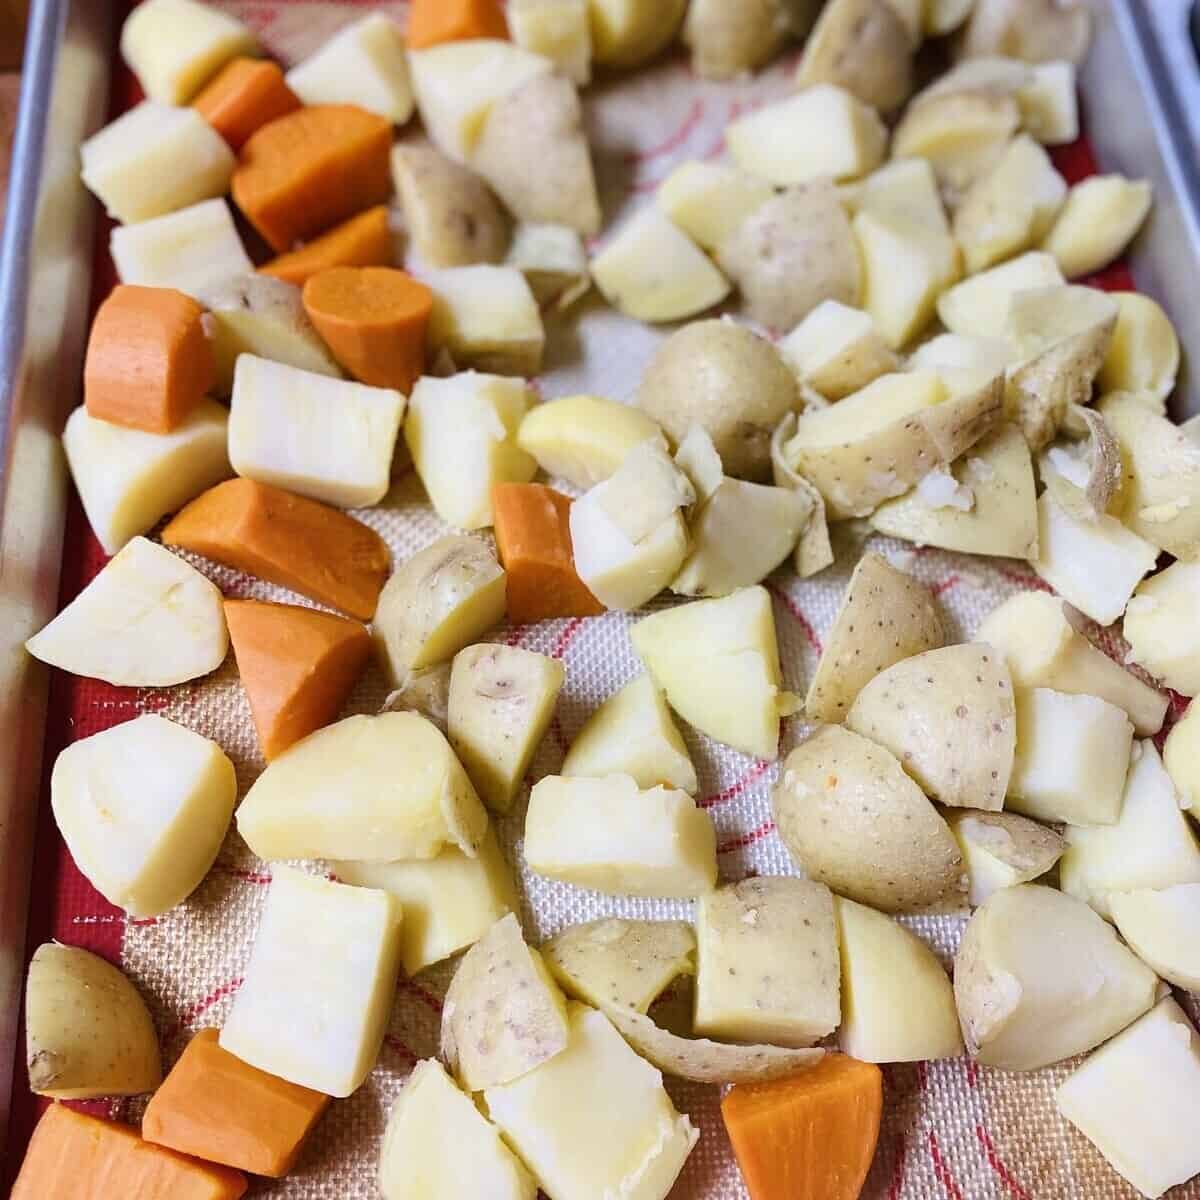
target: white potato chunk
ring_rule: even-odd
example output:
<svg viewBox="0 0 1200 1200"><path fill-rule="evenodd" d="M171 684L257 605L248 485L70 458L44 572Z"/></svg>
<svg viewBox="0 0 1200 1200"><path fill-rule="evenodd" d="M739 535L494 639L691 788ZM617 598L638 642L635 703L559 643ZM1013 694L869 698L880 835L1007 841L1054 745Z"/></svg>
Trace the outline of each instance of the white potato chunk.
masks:
<svg viewBox="0 0 1200 1200"><path fill-rule="evenodd" d="M157 1032L145 1002L129 979L108 961L84 949L52 942L41 945L33 954L26 977L24 1016L29 1087L35 1094L61 1100L136 1095L155 1090L163 1078Z"/></svg>
<svg viewBox="0 0 1200 1200"><path fill-rule="evenodd" d="M1194 992L1200 991L1200 883L1178 884L1161 890L1147 889L1111 893L1108 897L1112 918L1122 936L1138 956L1159 975L1173 985Z"/></svg>
<svg viewBox="0 0 1200 1200"><path fill-rule="evenodd" d="M200 300L210 291L255 270L233 223L229 205L225 199L218 198L204 201L160 217L114 228L110 236L110 253L122 283L174 288Z"/></svg>
<svg viewBox="0 0 1200 1200"><path fill-rule="evenodd" d="M882 375L898 371L899 360L885 341L870 314L832 299L821 302L779 345L779 352L800 379L829 400L839 400L861 389Z"/></svg>
<svg viewBox="0 0 1200 1200"><path fill-rule="evenodd" d="M784 448L794 434L797 418L795 413L789 413L779 423L771 439L770 452L772 476L776 485L801 492L808 497L812 507L810 516L799 538L793 560L794 569L800 578L811 577L833 563L834 557L829 531L824 499L816 487L792 468L786 460Z"/></svg>
<svg viewBox="0 0 1200 1200"><path fill-rule="evenodd" d="M838 946L832 893L821 883L786 876L749 878L700 898L696 911L697 962L694 1025L697 1033L743 1042L754 1041L793 1047L811 1045L835 1030L840 1020Z"/></svg>
<svg viewBox="0 0 1200 1200"><path fill-rule="evenodd" d="M836 896L834 903L840 947L842 1012L838 1041L841 1051L861 1061L880 1063L910 1062L955 1057L962 1053L963 1045L951 982L936 956L920 938L888 916L850 900Z"/></svg>
<svg viewBox="0 0 1200 1200"><path fill-rule="evenodd" d="M112 424L92 417L82 405L69 416L63 435L63 443L71 473L93 532L107 554L115 554L133 537L148 532L164 516L175 511L207 489L232 475L227 450L228 413L220 404L206 398L176 429L166 434L156 434Z"/></svg>
<svg viewBox="0 0 1200 1200"><path fill-rule="evenodd" d="M168 104L186 104L230 60L239 55L255 55L259 50L251 31L237 19L199 0L149 0L136 8L125 21L121 31L120 48L122 56L151 100Z"/></svg>
<svg viewBox="0 0 1200 1200"><path fill-rule="evenodd" d="M219 851L232 816L238 790L233 764L215 742L153 713L143 715L73 743L58 756L51 776L51 801L56 823L80 871L108 901L136 918L156 917L182 902L203 880Z"/></svg>
<svg viewBox="0 0 1200 1200"><path fill-rule="evenodd" d="M446 846L432 859L378 863L333 861L330 868L340 881L351 885L381 889L396 897L402 906L401 959L405 972L411 976L475 943L501 918L519 908L512 870L503 857L493 831L488 829L472 858L456 847Z"/></svg>
<svg viewBox="0 0 1200 1200"><path fill-rule="evenodd" d="M429 722L412 712L352 716L316 731L273 760L249 789L237 813L238 830L252 851L267 860L323 858L369 862L434 858L447 844L474 855L487 827L487 816L467 776L443 735Z"/></svg>
<svg viewBox="0 0 1200 1200"><path fill-rule="evenodd" d="M244 353L237 360L229 422L229 458L238 475L345 508L377 504L388 492L392 459L406 404L400 392L321 375Z"/></svg>
<svg viewBox="0 0 1200 1200"><path fill-rule="evenodd" d="M514 0L506 12L510 34L514 42L522 49L550 60L561 73L581 87L590 81L592 52L587 0Z"/></svg>
<svg viewBox="0 0 1200 1200"><path fill-rule="evenodd" d="M413 112L414 100L403 38L399 26L380 13L373 13L346 26L318 47L316 51L287 72L286 84L305 105L350 104L377 114L398 125L406 124Z"/></svg>
<svg viewBox="0 0 1200 1200"><path fill-rule="evenodd" d="M533 407L522 420L517 439L520 447L534 456L542 470L552 477L559 477L585 491L613 475L634 447L645 441L654 440L665 450L665 439L657 422L635 407L592 395L576 395L553 400Z"/></svg>
<svg viewBox="0 0 1200 1200"><path fill-rule="evenodd" d="M968 877L968 903L977 908L991 895L1000 889L1035 880L1052 869L1065 850L1066 842L1058 833L1025 817L1009 812L986 812L975 809L961 809L947 813L947 819L961 849Z"/></svg>
<svg viewBox="0 0 1200 1200"><path fill-rule="evenodd" d="M1111 1037L1148 1010L1154 1002L1158 980L1118 939L1112 929L1082 902L1049 888L1030 883L998 890L977 909L965 929L954 967L954 992L967 1049L980 1063L1008 1070L1033 1070L1086 1051Z"/></svg>
<svg viewBox="0 0 1200 1200"><path fill-rule="evenodd" d="M1015 292L1064 284L1065 280L1054 258L1040 251L1030 251L1016 258L973 276L944 292L937 300L937 314L950 332L970 336L1003 338L1006 334L1010 302Z"/></svg>
<svg viewBox="0 0 1200 1200"><path fill-rule="evenodd" d="M492 525L492 487L496 482L528 482L538 470L536 460L516 443L516 433L532 401L532 392L523 381L471 371L444 378L423 377L415 384L404 425L404 437L418 474L438 515L448 524L470 531Z"/></svg>
<svg viewBox="0 0 1200 1200"><path fill-rule="evenodd" d="M656 203L679 228L706 251L713 252L746 218L775 194L772 185L763 179L725 164L690 159L672 170L656 191Z"/></svg>
<svg viewBox="0 0 1200 1200"><path fill-rule="evenodd" d="M656 613L639 622L629 631L633 646L673 709L696 729L747 754L768 759L777 758L780 715L792 698L783 692L773 612L768 592L757 585L718 599L696 601Z"/></svg>
<svg viewBox="0 0 1200 1200"><path fill-rule="evenodd" d="M952 32L965 21L970 12L975 0L930 0L925 9L923 24L924 32L934 36L941 36Z"/></svg>
<svg viewBox="0 0 1200 1200"><path fill-rule="evenodd" d="M936 176L929 162L922 158L894 158L857 182L840 185L839 196L851 214L866 212L887 222L897 218L904 224L916 225L945 234L950 233L950 225L940 193Z"/></svg>
<svg viewBox="0 0 1200 1200"><path fill-rule="evenodd" d="M786 757L781 778L772 791L772 807L781 837L795 861L809 877L825 883L838 893L889 912L908 911L953 898L961 890L963 865L958 846L947 824L888 750L838 725L821 726Z"/></svg>
<svg viewBox="0 0 1200 1200"><path fill-rule="evenodd" d="M1087 53L1091 38L1093 18L1090 6L1082 3L1059 3L1055 0L1023 0L1019 5L1003 0L976 0L959 40L957 51L959 56L967 59L1004 53L1024 62L1034 63L1061 58L1077 64L1082 62Z"/></svg>
<svg viewBox="0 0 1200 1200"><path fill-rule="evenodd" d="M628 316L651 323L675 321L696 315L720 302L729 294L730 284L703 251L656 206L647 206L618 230L591 261L592 280L610 304Z"/></svg>
<svg viewBox="0 0 1200 1200"><path fill-rule="evenodd" d="M466 162L474 149L494 103L534 77L552 72L554 63L507 41L492 39L471 39L444 43L409 53L411 82L425 131L440 151L457 161Z"/></svg>
<svg viewBox="0 0 1200 1200"><path fill-rule="evenodd" d="M1123 391L1150 395L1165 399L1174 389L1180 363L1180 346L1174 327L1161 306L1150 297L1134 292L1110 293L1118 305L1117 324L1097 382L1103 393Z"/></svg>
<svg viewBox="0 0 1200 1200"><path fill-rule="evenodd" d="M655 56L672 40L683 19L686 0L588 0L589 22L595 61L608 66L624 68L639 66Z"/></svg>
<svg viewBox="0 0 1200 1200"><path fill-rule="evenodd" d="M451 675L448 710L448 738L484 803L495 812L508 812L554 713L555 704L566 677L561 661L517 647L500 644L483 644L465 647L454 658Z"/></svg>
<svg viewBox="0 0 1200 1200"><path fill-rule="evenodd" d="M220 591L198 571L163 547L137 536L121 549L71 603L25 644L29 653L42 661L83 677L100 679L119 686L171 686L207 674L221 665L229 647Z"/></svg>
<svg viewBox="0 0 1200 1200"><path fill-rule="evenodd" d="M503 619L505 610L506 578L491 549L482 540L464 535L446 535L397 566L380 595L373 628L377 649L394 687L405 685L410 672L442 663Z"/></svg>
<svg viewBox="0 0 1200 1200"><path fill-rule="evenodd" d="M272 871L272 880L244 977L219 1037L221 1047L253 1066L297 1084L337 1097L349 1096L363 1083L376 1061L387 1026L400 968L401 905L385 891L346 886L278 865Z"/></svg>
<svg viewBox="0 0 1200 1200"><path fill-rule="evenodd" d="M1017 349L1003 338L941 333L922 343L908 356L907 365L910 369L937 369L941 368L978 369L993 373L1003 372L1018 360Z"/></svg>
<svg viewBox="0 0 1200 1200"><path fill-rule="evenodd" d="M384 1135L379 1168L379 1188L385 1200L420 1200L434 1195L445 1200L477 1200L485 1195L490 1200L535 1200L536 1184L495 1128L453 1081L436 1060L428 1059L417 1063L391 1109Z"/></svg>
<svg viewBox="0 0 1200 1200"><path fill-rule="evenodd" d="M1200 1115L1200 1040L1182 1008L1168 996L1146 1015L1091 1056L1057 1089L1056 1102L1060 1112L1094 1144L1114 1170L1146 1197L1156 1198L1200 1172L1200 1147L1192 1134Z"/></svg>
<svg viewBox="0 0 1200 1200"><path fill-rule="evenodd" d="M495 374L533 376L540 370L545 342L545 331L535 299L523 274L516 267L479 264L428 272L423 279L434 295L427 337L431 350L445 349L460 368L472 368Z"/></svg>
<svg viewBox="0 0 1200 1200"><path fill-rule="evenodd" d="M1120 816L1132 749L1134 729L1124 710L1096 696L1066 693L1038 687L1016 689L1017 738L1016 755L1009 787L1008 808L1031 817L1083 826L1115 824Z"/></svg>
<svg viewBox="0 0 1200 1200"><path fill-rule="evenodd" d="M601 1009L624 1008L644 1014L663 991L679 976L695 974L696 937L690 923L679 921L653 921L606 918L568 927L541 947L541 953L552 974L570 995Z"/></svg>
<svg viewBox="0 0 1200 1200"><path fill-rule="evenodd" d="M782 45L786 34L785 20L779 0L745 0L733 6L725 0L691 0L682 31L682 41L690 48L692 69L701 79L731 79L765 65Z"/></svg>
<svg viewBox="0 0 1200 1200"><path fill-rule="evenodd" d="M510 913L496 922L464 955L449 986L442 1012L441 1054L470 1092L516 1081L566 1049L569 1035L566 1002L537 951L525 945L518 917Z"/></svg>
<svg viewBox="0 0 1200 1200"><path fill-rule="evenodd" d="M1003 658L988 645L964 644L929 650L896 663L872 678L858 694L845 717L846 727L889 749L926 794L944 805L1000 811L1013 764L1017 730L1012 684Z"/></svg>
<svg viewBox="0 0 1200 1200"><path fill-rule="evenodd" d="M641 674L602 703L585 722L569 748L561 768L562 776L599 778L612 774L629 775L642 790L661 785L693 794L698 790L697 774L685 744L673 720L665 698L648 674Z"/></svg>
<svg viewBox="0 0 1200 1200"><path fill-rule="evenodd" d="M1179 884L1200 882L1200 843L1179 802L1179 798L1152 742L1139 742L1128 773L1119 819L1115 824L1091 828L1069 827L1065 834L1069 845L1060 862L1060 878L1063 891L1089 903L1101 916L1110 917L1108 894L1141 889L1162 889Z"/></svg>
<svg viewBox="0 0 1200 1200"><path fill-rule="evenodd" d="M539 306L563 312L590 290L591 280L586 253L582 239L576 230L563 225L519 223L514 230L504 265L518 269L524 277Z"/></svg>
<svg viewBox="0 0 1200 1200"><path fill-rule="evenodd" d="M1066 278L1078 278L1098 271L1119 257L1139 231L1149 212L1151 203L1151 187L1148 181L1132 181L1119 174L1089 177L1073 186L1057 219L1042 243L1042 249L1053 255Z"/></svg>
<svg viewBox="0 0 1200 1200"><path fill-rule="evenodd" d="M1073 143L1079 136L1078 94L1075 65L1067 60L1057 60L1042 63L1030 64L1027 81L1015 92L1020 109L1022 126L1042 144L1055 146Z"/></svg>
<svg viewBox="0 0 1200 1200"><path fill-rule="evenodd" d="M863 688L877 675L902 660L943 646L947 637L943 618L931 593L923 585L876 554L868 552L856 563L805 699L805 714L813 721L841 722Z"/></svg>
<svg viewBox="0 0 1200 1200"><path fill-rule="evenodd" d="M1126 610L1123 633L1131 648L1130 659L1172 689L1190 697L1200 692L1200 564L1176 562L1163 571L1142 582Z"/></svg>
<svg viewBox="0 0 1200 1200"><path fill-rule="evenodd" d="M629 776L615 775L599 779L546 776L533 786L526 815L524 853L531 869L548 877L613 894L652 897L694 897L711 890L716 883L717 871L715 834L711 820L686 793L661 787L641 791Z"/></svg>
<svg viewBox="0 0 1200 1200"><path fill-rule="evenodd" d="M1194 812L1200 810L1200 705L1190 705L1184 715L1171 729L1164 743L1163 762L1178 793L1183 807Z"/></svg>
<svg viewBox="0 0 1200 1200"><path fill-rule="evenodd" d="M725 138L732 158L745 171L780 187L821 178L850 179L865 175L881 163L887 145L887 131L876 112L843 87L819 83L734 120L726 127Z"/></svg>
<svg viewBox="0 0 1200 1200"><path fill-rule="evenodd" d="M226 193L236 161L226 142L194 108L179 108L144 100L87 140L80 147L83 183L101 200L110 216L124 224L151 219Z"/></svg>
<svg viewBox="0 0 1200 1200"><path fill-rule="evenodd" d="M486 1089L483 1099L487 1111L548 1195L570 1200L609 1196L630 1200L665 1200L699 1135L687 1117L676 1112L662 1084L661 1074L632 1050L602 1013L579 1004L569 1005L569 1040L565 1049L513 1083Z"/></svg>
<svg viewBox="0 0 1200 1200"><path fill-rule="evenodd" d="M710 435L702 426L693 425L683 438L674 456L674 462L694 486L698 505L711 500L725 479L721 458Z"/></svg>

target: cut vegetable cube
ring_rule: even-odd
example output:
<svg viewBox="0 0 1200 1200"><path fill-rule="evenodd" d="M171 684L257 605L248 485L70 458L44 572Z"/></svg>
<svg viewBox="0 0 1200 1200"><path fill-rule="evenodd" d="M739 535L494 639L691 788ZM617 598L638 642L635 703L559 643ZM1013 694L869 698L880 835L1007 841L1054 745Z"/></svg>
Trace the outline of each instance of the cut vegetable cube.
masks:
<svg viewBox="0 0 1200 1200"><path fill-rule="evenodd" d="M546 333L533 295L521 271L509 266L474 265L427 272L424 281L433 292L434 300L428 332L430 350L446 349L457 366L504 375L534 376L540 371Z"/></svg>
<svg viewBox="0 0 1200 1200"><path fill-rule="evenodd" d="M1200 990L1200 884L1179 884L1162 890L1145 889L1109 893L1109 903L1113 920L1125 941L1144 962L1169 983L1192 992Z"/></svg>
<svg viewBox="0 0 1200 1200"><path fill-rule="evenodd" d="M973 276L944 292L937 300L937 313L944 325L953 333L968 336L1003 338L1007 332L1009 307L1012 296L1019 291L1065 284L1065 279L1054 257L1041 251L1030 251L1009 261Z"/></svg>
<svg viewBox="0 0 1200 1200"><path fill-rule="evenodd" d="M563 312L590 290L591 282L584 242L577 231L564 225L540 223L520 223L515 227L504 264L521 271L540 308Z"/></svg>
<svg viewBox="0 0 1200 1200"><path fill-rule="evenodd" d="M1180 364L1180 346L1174 327L1161 306L1150 297L1134 292L1116 292L1111 295L1118 305L1118 319L1104 363L1097 380L1102 393L1121 391L1166 398L1174 388Z"/></svg>
<svg viewBox="0 0 1200 1200"><path fill-rule="evenodd" d="M968 877L968 902L973 908L982 905L987 898L1000 889L1035 880L1052 869L1066 848L1065 840L1051 829L1012 812L989 812L971 809L946 812L946 818L959 844Z"/></svg>
<svg viewBox="0 0 1200 1200"><path fill-rule="evenodd" d="M193 102L193 107L236 153L258 128L297 109L301 102L286 84L281 68L273 61L239 57L232 60L206 85Z"/></svg>
<svg viewBox="0 0 1200 1200"><path fill-rule="evenodd" d="M1200 810L1200 705L1189 706L1184 715L1171 729L1164 744L1163 761L1174 786L1179 793L1181 806L1194 812Z"/></svg>
<svg viewBox="0 0 1200 1200"><path fill-rule="evenodd" d="M1078 93L1076 83L1076 70L1074 64L1065 60L1029 64L1028 80L1016 93L1023 127L1041 143L1053 146L1069 144L1079 137Z"/></svg>
<svg viewBox="0 0 1200 1200"><path fill-rule="evenodd" d="M704 161L688 161L675 168L657 189L655 201L673 222L706 251L714 252L742 221L775 195L773 187L765 180L723 164Z"/></svg>
<svg viewBox="0 0 1200 1200"><path fill-rule="evenodd" d="M838 400L864 387L880 376L897 370L898 359L883 339L870 314L833 300L826 300L817 306L779 345L779 352L800 378L829 400Z"/></svg>
<svg viewBox="0 0 1200 1200"><path fill-rule="evenodd" d="M1151 204L1151 185L1146 181L1132 181L1118 174L1090 177L1073 186L1057 219L1042 243L1042 248L1053 256L1067 279L1076 279L1100 270L1121 255L1140 229L1149 212Z"/></svg>
<svg viewBox="0 0 1200 1200"><path fill-rule="evenodd" d="M1127 607L1123 627L1124 636L1130 645L1130 659L1174 690L1193 697L1200 691L1200 564L1177 561L1163 571L1142 582Z"/></svg>

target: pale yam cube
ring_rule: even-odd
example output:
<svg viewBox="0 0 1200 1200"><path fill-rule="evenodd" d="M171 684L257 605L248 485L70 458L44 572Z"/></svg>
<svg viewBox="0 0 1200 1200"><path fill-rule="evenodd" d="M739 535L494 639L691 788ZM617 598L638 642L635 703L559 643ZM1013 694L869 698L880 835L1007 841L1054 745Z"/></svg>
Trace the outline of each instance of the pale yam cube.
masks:
<svg viewBox="0 0 1200 1200"><path fill-rule="evenodd" d="M1131 180L1116 174L1091 177L1073 185L1057 219L1042 243L1042 249L1052 255L1067 278L1074 279L1099 271L1121 255L1140 229L1149 213L1152 196L1150 182Z"/></svg>
<svg viewBox="0 0 1200 1200"><path fill-rule="evenodd" d="M799 378L829 400L839 400L859 390L880 376L898 370L899 360L884 339L870 314L832 299L822 302L778 344L780 353Z"/></svg>
<svg viewBox="0 0 1200 1200"><path fill-rule="evenodd" d="M1122 632L1130 645L1130 659L1169 687L1187 696L1195 696L1200 690L1200 564L1176 561L1164 570L1141 582L1126 609Z"/></svg>
<svg viewBox="0 0 1200 1200"><path fill-rule="evenodd" d="M659 186L656 193L656 202L671 220L702 248L711 253L754 211L774 196L775 191L769 182L725 164L691 159L675 168Z"/></svg>

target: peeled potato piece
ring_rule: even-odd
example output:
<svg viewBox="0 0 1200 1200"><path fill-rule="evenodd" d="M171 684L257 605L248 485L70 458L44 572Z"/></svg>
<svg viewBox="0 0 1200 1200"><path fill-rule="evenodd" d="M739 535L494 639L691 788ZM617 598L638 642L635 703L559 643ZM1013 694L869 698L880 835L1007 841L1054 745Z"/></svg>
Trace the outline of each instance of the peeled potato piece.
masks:
<svg viewBox="0 0 1200 1200"><path fill-rule="evenodd" d="M1200 991L1200 883L1187 883L1161 889L1142 889L1111 893L1108 897L1112 918L1123 938L1143 961L1171 984L1192 992Z"/></svg>
<svg viewBox="0 0 1200 1200"><path fill-rule="evenodd" d="M1091 40L1092 15L1085 3L1059 3L1054 0L977 0L962 31L958 49L961 56L967 58L1003 53L1031 63L1043 62L1049 59L1064 59L1079 65L1085 57Z"/></svg>
<svg viewBox="0 0 1200 1200"><path fill-rule="evenodd" d="M1014 294L1030 289L1043 288L1064 284L1065 280L1054 258L1042 251L1031 251L967 279L944 292L937 300L937 313L944 325L953 333L968 336L1003 338L1006 334L1010 303Z"/></svg>
<svg viewBox="0 0 1200 1200"><path fill-rule="evenodd" d="M1054 256L1067 278L1078 278L1100 270L1119 257L1140 229L1149 212L1151 203L1151 185L1146 181L1133 181L1119 175L1089 177L1073 186L1057 219L1042 243L1042 248Z"/></svg>
<svg viewBox="0 0 1200 1200"><path fill-rule="evenodd" d="M523 49L551 60L559 71L581 87L591 81L592 51L587 0L515 0L505 11L510 34L515 43Z"/></svg>
<svg viewBox="0 0 1200 1200"><path fill-rule="evenodd" d="M1011 812L986 812L975 809L959 809L947 813L947 819L959 843L968 877L968 903L976 908L997 890L1034 880L1051 870L1064 852L1066 843L1060 835L1037 822Z"/></svg>
<svg viewBox="0 0 1200 1200"><path fill-rule="evenodd" d="M1117 324L1097 382L1103 393L1122 391L1150 395L1164 399L1173 391L1180 362L1179 341L1170 320L1159 304L1150 297L1134 292L1111 293L1118 306Z"/></svg>
<svg viewBox="0 0 1200 1200"><path fill-rule="evenodd" d="M1124 636L1130 644L1130 659L1169 687L1187 696L1200 694L1200 644L1196 641L1200 628L1197 607L1200 602L1200 564L1175 562L1163 571L1143 581L1127 606L1123 627Z"/></svg>
<svg viewBox="0 0 1200 1200"><path fill-rule="evenodd" d="M713 252L730 233L757 208L774 195L774 188L764 179L721 163L691 160L675 168L657 189L656 202L673 222L706 251Z"/></svg>

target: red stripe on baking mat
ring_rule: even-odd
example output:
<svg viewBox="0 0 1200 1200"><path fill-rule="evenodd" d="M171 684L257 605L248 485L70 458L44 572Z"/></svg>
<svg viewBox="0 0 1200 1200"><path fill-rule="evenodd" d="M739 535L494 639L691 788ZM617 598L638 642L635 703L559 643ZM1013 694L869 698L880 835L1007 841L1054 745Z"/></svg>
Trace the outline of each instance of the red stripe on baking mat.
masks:
<svg viewBox="0 0 1200 1200"><path fill-rule="evenodd" d="M934 1132L930 1131L927 1141L935 1174L950 1200L964 1200L963 1195L956 1182L942 1154L938 1140Z"/></svg>
<svg viewBox="0 0 1200 1200"><path fill-rule="evenodd" d="M976 1124L976 1136L984 1151L986 1159L994 1172L1017 1200L1031 1200L1030 1195L1015 1178L1000 1158L990 1137L982 1124Z"/></svg>
<svg viewBox="0 0 1200 1200"><path fill-rule="evenodd" d="M776 827L773 820L769 819L754 830L737 836L717 847L717 854L723 854L746 848L762 840L774 832Z"/></svg>

